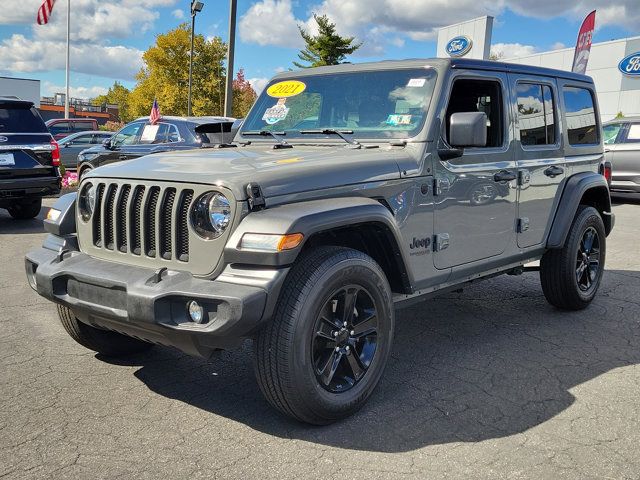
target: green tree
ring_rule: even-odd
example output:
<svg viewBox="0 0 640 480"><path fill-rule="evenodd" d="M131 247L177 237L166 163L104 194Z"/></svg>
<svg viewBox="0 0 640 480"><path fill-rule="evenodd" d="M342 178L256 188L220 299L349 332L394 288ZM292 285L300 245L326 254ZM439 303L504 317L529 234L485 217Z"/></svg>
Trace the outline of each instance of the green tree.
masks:
<svg viewBox="0 0 640 480"><path fill-rule="evenodd" d="M106 94L95 97L92 102L94 105L113 104L117 105L119 109L119 117L122 122L127 122L133 119L129 111L129 103L130 91L120 83L116 81Z"/></svg>
<svg viewBox="0 0 640 480"><path fill-rule="evenodd" d="M156 42L143 55L143 67L137 75L137 84L131 93L129 107L132 116L148 116L155 97L163 115L186 115L187 111L190 40L190 28L185 22L173 30L156 36ZM194 115L222 115L224 98L224 83L225 69L223 63L226 51L226 45L218 36L207 40L203 35L197 34L194 39L193 84L192 91L192 111Z"/></svg>
<svg viewBox="0 0 640 480"><path fill-rule="evenodd" d="M353 44L355 37L343 37L337 34L335 24L331 22L325 14L321 16L314 14L314 19L318 26L318 35L312 35L299 26L300 33L306 44L306 48L297 55L299 59L308 64L304 64L297 62L293 62L296 67L301 68L307 68L328 65L336 65L342 63L348 54L352 54L362 46L362 43Z"/></svg>

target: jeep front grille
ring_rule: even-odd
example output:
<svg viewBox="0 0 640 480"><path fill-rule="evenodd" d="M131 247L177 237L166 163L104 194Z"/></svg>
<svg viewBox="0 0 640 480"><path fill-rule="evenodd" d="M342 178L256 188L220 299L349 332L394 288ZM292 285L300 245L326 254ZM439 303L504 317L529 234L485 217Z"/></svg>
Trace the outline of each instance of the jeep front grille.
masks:
<svg viewBox="0 0 640 480"><path fill-rule="evenodd" d="M172 187L162 189L158 186L146 187L142 185L134 185L127 183L99 183L97 187L95 213L92 218L93 245L98 248L141 256L143 251L146 257L154 258L159 257L165 260L189 261L188 211L193 198L194 190L187 188L178 190ZM175 208L177 197L179 208Z"/></svg>

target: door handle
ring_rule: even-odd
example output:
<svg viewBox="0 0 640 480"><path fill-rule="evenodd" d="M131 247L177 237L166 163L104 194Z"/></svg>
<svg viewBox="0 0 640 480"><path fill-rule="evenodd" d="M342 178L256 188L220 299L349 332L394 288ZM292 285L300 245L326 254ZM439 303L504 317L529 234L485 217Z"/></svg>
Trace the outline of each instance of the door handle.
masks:
<svg viewBox="0 0 640 480"><path fill-rule="evenodd" d="M549 177L553 178L564 173L564 169L560 167L556 166L549 166L544 172L545 175Z"/></svg>
<svg viewBox="0 0 640 480"><path fill-rule="evenodd" d="M119 155L118 159L119 158L121 160L126 160L128 158L127 155Z"/></svg>
<svg viewBox="0 0 640 480"><path fill-rule="evenodd" d="M516 179L516 174L513 172L506 170L502 170L496 173L495 173L493 177L495 182L502 182L511 181Z"/></svg>

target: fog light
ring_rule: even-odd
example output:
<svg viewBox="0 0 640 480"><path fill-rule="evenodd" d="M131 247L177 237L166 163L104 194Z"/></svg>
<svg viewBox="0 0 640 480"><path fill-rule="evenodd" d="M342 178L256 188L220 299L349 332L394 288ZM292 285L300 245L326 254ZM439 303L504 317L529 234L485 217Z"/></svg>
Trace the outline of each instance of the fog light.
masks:
<svg viewBox="0 0 640 480"><path fill-rule="evenodd" d="M204 309L197 301L193 300L188 303L187 308L188 306L188 312L190 317L193 322L200 324L204 322Z"/></svg>

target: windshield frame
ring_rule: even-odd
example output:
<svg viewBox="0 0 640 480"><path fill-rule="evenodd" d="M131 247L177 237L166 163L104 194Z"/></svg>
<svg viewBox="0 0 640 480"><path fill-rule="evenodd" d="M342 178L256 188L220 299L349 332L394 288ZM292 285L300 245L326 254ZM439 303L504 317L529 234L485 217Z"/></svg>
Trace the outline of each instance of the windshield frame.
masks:
<svg viewBox="0 0 640 480"><path fill-rule="evenodd" d="M411 131L411 135L384 136L380 135L372 136L366 136L366 130L359 133L356 129L349 136L358 142L371 143L390 143L401 142L406 143L422 139L426 136L429 124L433 115L433 110L437 103L437 98L442 80L442 72L438 66L426 61L415 61L393 62L395 64L365 64L345 65L331 67L321 67L307 71L301 70L275 76L268 82L263 91L257 98L237 134L237 139L244 143L273 143L269 138L257 138L253 136L244 136L243 131L252 131L247 120L258 114L257 110L269 87L277 83L287 81L303 81L307 78L330 77L352 74L361 74L381 72L413 72L423 70L433 76L431 81L432 87L428 100L423 107L423 114L419 124ZM287 142L293 144L345 144L343 140L335 135L317 134L319 135L301 134L293 136L287 135ZM312 130L330 128L342 131L353 130L347 127L343 128L335 126L327 127L313 127ZM296 132L294 128L285 130L289 132ZM326 70L321 72L317 72L313 70ZM269 96L275 100L278 98ZM307 130L306 127L299 130Z"/></svg>

